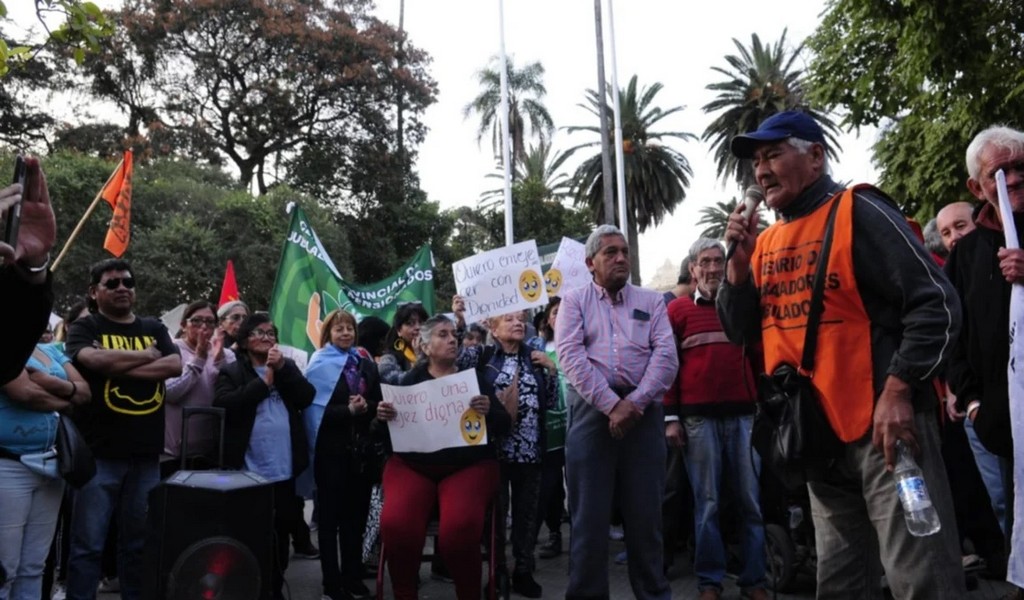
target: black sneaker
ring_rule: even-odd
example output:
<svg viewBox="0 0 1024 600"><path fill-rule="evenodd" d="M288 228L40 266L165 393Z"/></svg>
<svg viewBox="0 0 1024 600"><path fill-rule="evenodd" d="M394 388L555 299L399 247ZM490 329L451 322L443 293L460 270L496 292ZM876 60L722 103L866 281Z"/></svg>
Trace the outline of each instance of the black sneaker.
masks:
<svg viewBox="0 0 1024 600"><path fill-rule="evenodd" d="M542 598L542 586L536 582L531 573L526 572L522 573L518 572L513 574L512 581L512 590L523 597L530 598Z"/></svg>
<svg viewBox="0 0 1024 600"><path fill-rule="evenodd" d="M302 559L317 559L321 556L319 550L311 543L306 546L294 547L293 558Z"/></svg>
<svg viewBox="0 0 1024 600"><path fill-rule="evenodd" d="M360 579L354 579L344 583L344 590L352 598L358 600L372 598L373 594L365 584Z"/></svg>
<svg viewBox="0 0 1024 600"><path fill-rule="evenodd" d="M548 542L541 546L538 552L538 557L544 559L553 558L559 556L562 552L562 541L560 533L554 533L549 536Z"/></svg>

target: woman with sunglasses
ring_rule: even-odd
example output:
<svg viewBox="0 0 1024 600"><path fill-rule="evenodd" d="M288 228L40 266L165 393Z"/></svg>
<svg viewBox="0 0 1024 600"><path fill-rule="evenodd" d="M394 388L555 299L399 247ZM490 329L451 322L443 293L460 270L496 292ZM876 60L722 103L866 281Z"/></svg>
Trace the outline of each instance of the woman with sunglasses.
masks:
<svg viewBox="0 0 1024 600"><path fill-rule="evenodd" d="M239 300L224 303L217 311L217 317L219 321L220 330L224 332L224 347L237 351L237 338L239 329L241 325L250 314L248 306L243 302Z"/></svg>
<svg viewBox="0 0 1024 600"><path fill-rule="evenodd" d="M180 465L182 436L182 416L184 407L212 407L214 397L214 388L218 372L223 365L232 363L235 359L234 353L225 347L225 330L219 327L213 304L206 301L196 301L186 307L181 323L182 336L174 340L180 351L183 367L181 376L166 380L165 429L164 459L162 464L164 477L173 472ZM210 415L197 415L190 418L188 425L189 468L208 468L216 455L218 423L216 418Z"/></svg>

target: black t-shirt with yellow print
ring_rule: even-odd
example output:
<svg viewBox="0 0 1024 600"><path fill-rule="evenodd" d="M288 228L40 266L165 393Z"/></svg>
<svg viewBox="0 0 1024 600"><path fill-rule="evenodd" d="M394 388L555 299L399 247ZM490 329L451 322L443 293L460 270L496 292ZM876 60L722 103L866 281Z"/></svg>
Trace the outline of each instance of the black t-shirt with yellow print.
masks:
<svg viewBox="0 0 1024 600"><path fill-rule="evenodd" d="M69 329L65 351L90 385L92 396L91 402L75 409L74 420L95 455L102 458L123 458L158 455L163 450L164 434L164 409L165 381L149 381L130 377L108 376L87 369L77 359L78 352L84 348L93 347L116 350L142 350L153 344L166 356L180 353L160 319L139 317L131 324L116 323L96 313L75 321Z"/></svg>

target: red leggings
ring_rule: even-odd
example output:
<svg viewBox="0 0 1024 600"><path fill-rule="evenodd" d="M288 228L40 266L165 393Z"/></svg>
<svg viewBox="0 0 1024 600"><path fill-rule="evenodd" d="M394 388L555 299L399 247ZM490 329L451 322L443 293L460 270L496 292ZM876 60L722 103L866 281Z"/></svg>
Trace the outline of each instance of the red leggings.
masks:
<svg viewBox="0 0 1024 600"><path fill-rule="evenodd" d="M415 600L417 596L418 576L428 523L434 511L435 503L439 504L439 542L441 556L453 579L458 600L479 600L481 596L481 540L487 509L494 497L499 482L499 468L496 460L483 460L464 467L430 466L412 466L396 454L386 462L382 482L384 501L380 522L382 540L395 600Z"/></svg>

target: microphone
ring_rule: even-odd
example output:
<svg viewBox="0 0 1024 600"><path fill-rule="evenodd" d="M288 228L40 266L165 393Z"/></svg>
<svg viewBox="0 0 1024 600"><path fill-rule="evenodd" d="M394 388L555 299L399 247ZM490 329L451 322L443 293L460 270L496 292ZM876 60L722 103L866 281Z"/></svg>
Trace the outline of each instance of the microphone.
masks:
<svg viewBox="0 0 1024 600"><path fill-rule="evenodd" d="M748 220L751 218L758 205L765 199L764 191L762 187L757 185L752 185L746 189L743 202L744 207L743 214L744 218ZM734 239L728 246L725 258L726 263L730 260L734 253L737 247L737 243Z"/></svg>

